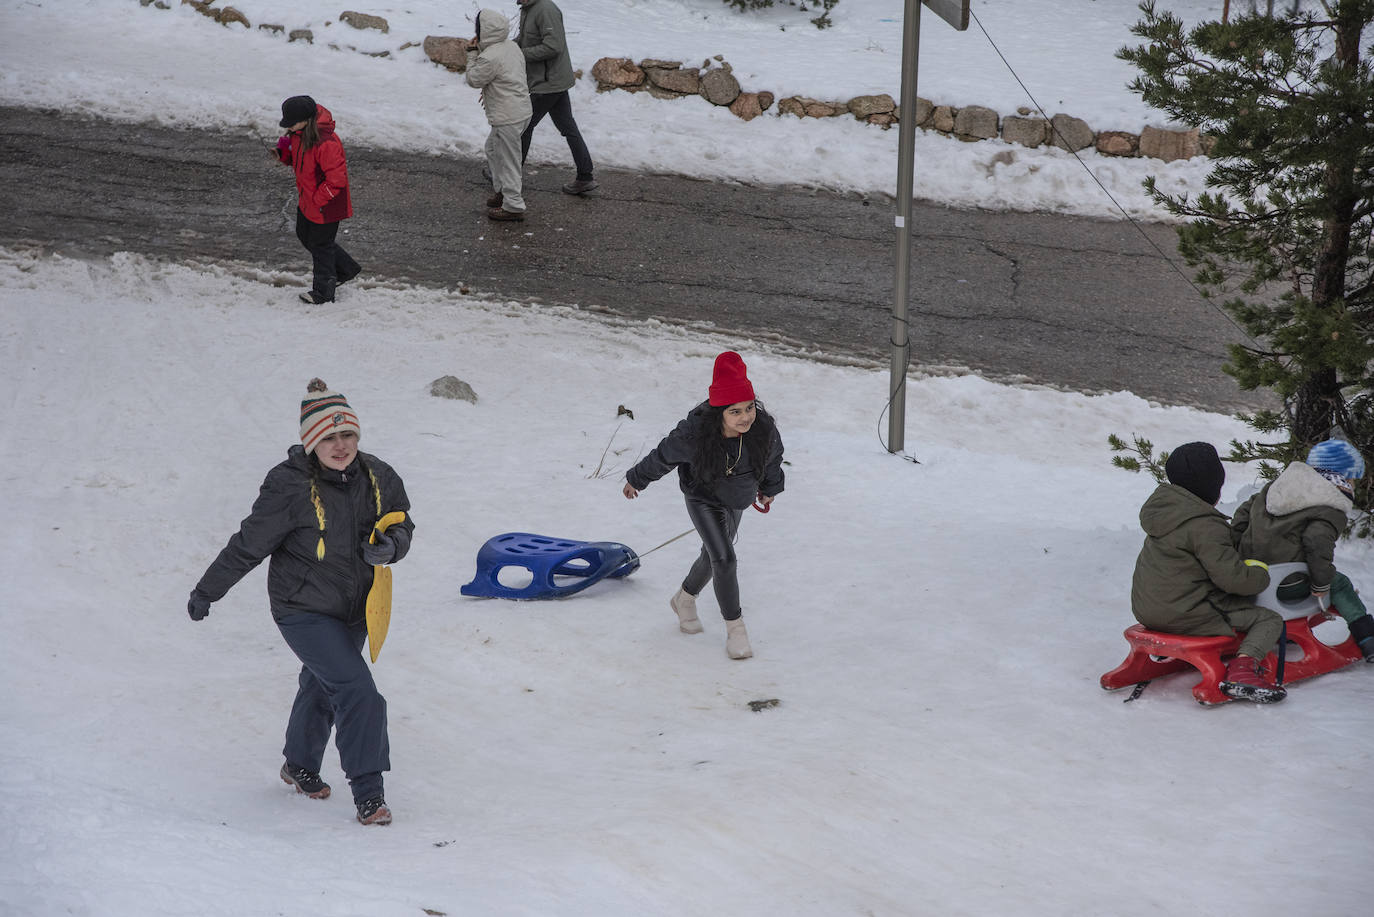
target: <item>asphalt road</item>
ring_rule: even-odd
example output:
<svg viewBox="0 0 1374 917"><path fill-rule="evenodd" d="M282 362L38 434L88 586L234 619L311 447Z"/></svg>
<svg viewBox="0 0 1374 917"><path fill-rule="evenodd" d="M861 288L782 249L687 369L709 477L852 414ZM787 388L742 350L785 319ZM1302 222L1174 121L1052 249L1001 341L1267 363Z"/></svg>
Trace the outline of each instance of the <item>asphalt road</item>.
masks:
<svg viewBox="0 0 1374 917"><path fill-rule="evenodd" d="M487 190L478 160L378 151L347 144L355 212L342 238L369 276L516 300L602 309L626 317L709 325L738 335L741 349L760 339L827 358L887 365L895 250L892 201L779 186L759 187L599 169L600 190L582 198L560 193L571 167L527 169L525 223L491 224L482 213ZM1258 394L1241 392L1221 370L1228 344L1243 337L1214 307L1202 301L1160 250L1179 264L1169 227L1051 215L956 210L918 203L914 211L910 316L913 366L939 370L969 368L988 376L1091 392L1126 389L1165 403L1231 410L1264 404ZM169 259L225 259L298 272L308 287L308 258L295 239L290 170L270 162L262 138L111 122L40 110L0 108L0 245L33 245L80 257L126 250Z"/></svg>

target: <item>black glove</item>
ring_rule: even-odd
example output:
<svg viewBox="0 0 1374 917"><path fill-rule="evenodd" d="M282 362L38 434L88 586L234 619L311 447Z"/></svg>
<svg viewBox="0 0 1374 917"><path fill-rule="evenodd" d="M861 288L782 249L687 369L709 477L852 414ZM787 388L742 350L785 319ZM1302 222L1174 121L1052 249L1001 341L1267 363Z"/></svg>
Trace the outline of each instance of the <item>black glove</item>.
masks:
<svg viewBox="0 0 1374 917"><path fill-rule="evenodd" d="M199 621L205 618L209 613L211 602L193 589L190 595L187 608L191 620L195 621Z"/></svg>
<svg viewBox="0 0 1374 917"><path fill-rule="evenodd" d="M408 551L410 540L409 532L405 528L393 527L382 533L378 533L376 544L365 541L362 545L363 559L369 564L375 566L394 563L402 559Z"/></svg>

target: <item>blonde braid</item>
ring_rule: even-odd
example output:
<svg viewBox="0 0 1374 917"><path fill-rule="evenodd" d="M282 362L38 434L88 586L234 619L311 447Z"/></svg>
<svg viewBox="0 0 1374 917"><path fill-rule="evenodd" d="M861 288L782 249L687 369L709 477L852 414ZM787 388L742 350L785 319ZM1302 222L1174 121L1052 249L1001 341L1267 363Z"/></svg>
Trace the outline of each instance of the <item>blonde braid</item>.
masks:
<svg viewBox="0 0 1374 917"><path fill-rule="evenodd" d="M383 513L382 506L382 502L378 480L370 467L366 462L362 462L363 466L367 471L368 475L373 487L377 516L379 521Z"/></svg>
<svg viewBox="0 0 1374 917"><path fill-rule="evenodd" d="M318 492L317 478L312 470L310 489L310 497L316 513L317 523L320 534L316 552L318 561L323 561L326 552L324 536L326 528L326 519L324 507Z"/></svg>
<svg viewBox="0 0 1374 917"><path fill-rule="evenodd" d="M323 561L326 551L324 536L326 528L326 519L325 510L318 491L318 480L316 475L312 470L310 488L311 501L314 507L320 535L316 550L317 560ZM382 501L379 482L369 465L363 461L363 466L367 471L373 490L376 509L378 520L382 515Z"/></svg>

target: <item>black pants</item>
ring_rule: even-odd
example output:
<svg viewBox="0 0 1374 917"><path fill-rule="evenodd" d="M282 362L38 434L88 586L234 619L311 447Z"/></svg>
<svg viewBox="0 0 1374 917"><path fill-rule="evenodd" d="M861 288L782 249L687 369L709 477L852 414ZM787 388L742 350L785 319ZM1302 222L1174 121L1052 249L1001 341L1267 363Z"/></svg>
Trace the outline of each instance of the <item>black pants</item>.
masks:
<svg viewBox="0 0 1374 917"><path fill-rule="evenodd" d="M593 179L593 162L573 116L568 92L531 94L532 116L521 138L521 161L526 160L535 127L546 115L550 116L556 128L566 139L575 163L578 180L587 181Z"/></svg>
<svg viewBox="0 0 1374 917"><path fill-rule="evenodd" d="M683 590L694 596L699 594L709 581L713 582L715 595L723 618L728 621L738 619L741 615L735 553L733 544L743 511L687 497L686 506L690 520L703 541L702 549L682 584Z"/></svg>
<svg viewBox="0 0 1374 917"><path fill-rule="evenodd" d="M360 272L360 266L344 249L335 242L339 227L339 222L320 224L309 221L298 207L296 227L296 233L303 246L310 252L313 262L313 281L312 290L318 299L325 301L334 301L336 284L350 280Z"/></svg>

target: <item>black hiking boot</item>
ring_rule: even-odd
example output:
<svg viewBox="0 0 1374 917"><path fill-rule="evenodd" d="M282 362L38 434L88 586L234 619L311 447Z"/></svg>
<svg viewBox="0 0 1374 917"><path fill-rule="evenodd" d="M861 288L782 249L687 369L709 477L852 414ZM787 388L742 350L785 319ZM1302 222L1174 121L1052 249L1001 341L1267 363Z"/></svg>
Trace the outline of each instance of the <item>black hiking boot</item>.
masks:
<svg viewBox="0 0 1374 917"><path fill-rule="evenodd" d="M329 785L323 781L319 774L300 767L296 767L286 763L281 768L280 775L283 782L295 786L297 792L305 794L311 798L324 799L330 795L331 789Z"/></svg>
<svg viewBox="0 0 1374 917"><path fill-rule="evenodd" d="M364 825L386 825L391 823L392 815L382 796L378 795L365 800L356 804L357 812L357 820Z"/></svg>

